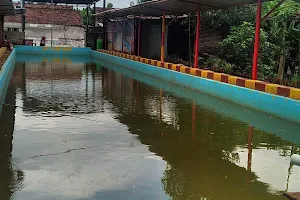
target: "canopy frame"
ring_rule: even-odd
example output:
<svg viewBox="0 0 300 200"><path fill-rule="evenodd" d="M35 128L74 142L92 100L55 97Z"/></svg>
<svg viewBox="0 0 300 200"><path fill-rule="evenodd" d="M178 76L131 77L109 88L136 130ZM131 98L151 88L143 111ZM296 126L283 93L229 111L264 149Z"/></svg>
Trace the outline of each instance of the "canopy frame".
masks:
<svg viewBox="0 0 300 200"><path fill-rule="evenodd" d="M165 16L170 16L175 15L175 16L193 13L197 13L197 22L195 42L194 62L193 67L198 68L199 36L200 38L200 10L209 10L226 9L230 7L237 6L241 6L246 4L257 3L256 20L255 36L254 45L254 49L252 67L252 79L255 80L257 79L257 71L258 65L259 51L260 25L261 21L268 19L269 15L277 9L285 0L281 0L274 8L261 19L262 5L262 0L198 0L153 0L148 2L142 3L131 7L120 9L103 11L95 14L95 17L101 18L105 18L116 19L122 17L127 17L128 15L132 15L142 17L162 17L162 26L161 61L164 62L164 44ZM140 46L140 35L138 35L138 41ZM187 5L185 6L179 6L176 4ZM140 51L138 48L138 54L140 57ZM188 5L193 5L192 7L188 7ZM145 10L146 7L149 10ZM169 9L162 8L164 7ZM139 29L140 32L140 26Z"/></svg>

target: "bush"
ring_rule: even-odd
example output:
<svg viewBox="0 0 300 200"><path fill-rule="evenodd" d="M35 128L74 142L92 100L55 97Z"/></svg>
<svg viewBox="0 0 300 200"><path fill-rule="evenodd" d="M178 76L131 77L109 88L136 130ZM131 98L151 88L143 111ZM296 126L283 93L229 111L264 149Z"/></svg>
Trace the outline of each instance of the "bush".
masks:
<svg viewBox="0 0 300 200"><path fill-rule="evenodd" d="M205 62L205 66L212 70L212 71L225 73L229 74L232 73L232 65L224 60L217 57L212 56L208 58Z"/></svg>
<svg viewBox="0 0 300 200"><path fill-rule="evenodd" d="M232 27L230 33L220 44L222 57L227 61L232 64L234 64L233 68L234 74L250 78L251 74L253 53L254 37L255 28L253 24L245 21L242 25ZM275 53L278 47L268 41L268 36L265 31L261 29L260 44L260 53L258 71L259 78L263 78L272 75L276 70L276 53Z"/></svg>

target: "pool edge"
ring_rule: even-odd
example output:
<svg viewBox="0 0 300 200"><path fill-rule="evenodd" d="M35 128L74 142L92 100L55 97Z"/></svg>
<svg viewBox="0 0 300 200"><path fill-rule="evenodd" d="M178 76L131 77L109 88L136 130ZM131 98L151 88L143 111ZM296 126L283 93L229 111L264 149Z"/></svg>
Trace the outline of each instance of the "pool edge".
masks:
<svg viewBox="0 0 300 200"><path fill-rule="evenodd" d="M14 69L14 67L16 56L16 49L13 49L12 51L2 66L0 73L0 112L1 114L3 104L5 100L6 94L10 80L11 80L12 73Z"/></svg>
<svg viewBox="0 0 300 200"><path fill-rule="evenodd" d="M213 80L195 76L188 74L160 67L158 67L148 64L128 59L95 51L92 51L91 56L95 58L104 60L108 62L111 62L124 67L130 68L135 70L178 85L195 90L226 100L261 111L270 114L277 116L281 118L300 123L300 101L281 96L258 91L243 87L240 87Z"/></svg>

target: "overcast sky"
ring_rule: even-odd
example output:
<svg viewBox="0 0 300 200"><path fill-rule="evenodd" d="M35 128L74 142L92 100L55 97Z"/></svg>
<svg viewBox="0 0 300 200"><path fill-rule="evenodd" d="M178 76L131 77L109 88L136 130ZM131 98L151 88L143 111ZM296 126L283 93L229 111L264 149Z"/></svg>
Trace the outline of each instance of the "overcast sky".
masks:
<svg viewBox="0 0 300 200"><path fill-rule="evenodd" d="M106 3L111 3L113 4L115 8L120 8L127 7L129 6L131 1L134 1L132 2L136 3L136 0L106 0ZM97 5L97 6L101 6L101 8L103 4L103 0L100 0Z"/></svg>

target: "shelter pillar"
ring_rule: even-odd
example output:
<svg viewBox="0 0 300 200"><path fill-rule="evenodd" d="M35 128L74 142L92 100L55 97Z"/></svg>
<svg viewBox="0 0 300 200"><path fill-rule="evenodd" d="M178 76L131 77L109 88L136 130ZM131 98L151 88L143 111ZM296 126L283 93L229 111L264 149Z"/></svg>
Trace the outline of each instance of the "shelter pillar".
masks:
<svg viewBox="0 0 300 200"><path fill-rule="evenodd" d="M96 18L95 13L96 15L96 2L94 2L93 9L93 13L94 15L92 17L93 21L92 19L93 25L93 33L94 31L93 38L93 46L92 48L96 50L97 50L97 39L99 38L98 34L97 37L95 33L96 31L96 20L97 22Z"/></svg>
<svg viewBox="0 0 300 200"><path fill-rule="evenodd" d="M140 56L140 46L141 42L140 38L141 34L140 35L141 31L141 20L139 17L138 28L138 42L137 46L138 50L137 51L137 55Z"/></svg>
<svg viewBox="0 0 300 200"><path fill-rule="evenodd" d="M165 13L163 13L162 20L162 31L161 46L161 61L164 62L165 50L164 52L165 48L164 49L165 41Z"/></svg>
<svg viewBox="0 0 300 200"><path fill-rule="evenodd" d="M255 35L254 50L253 57L252 74L252 79L255 80L257 79L257 70L259 54L259 50L260 34L260 26L261 18L262 4L262 0L258 0L257 10L256 17L256 26Z"/></svg>
<svg viewBox="0 0 300 200"><path fill-rule="evenodd" d="M115 28L115 22L110 23L112 24L112 35L111 33L112 37L112 51L116 50L114 48L114 42Z"/></svg>
<svg viewBox="0 0 300 200"><path fill-rule="evenodd" d="M88 36L89 22L89 4L86 8L86 48L88 45Z"/></svg>
<svg viewBox="0 0 300 200"><path fill-rule="evenodd" d="M104 18L103 19L103 48L106 49L107 49L107 25L106 20L108 19ZM103 0L103 11L106 11L106 0Z"/></svg>
<svg viewBox="0 0 300 200"><path fill-rule="evenodd" d="M196 32L195 44L194 61L194 68L198 68L198 60L199 48L199 44L200 28L200 13L201 9L199 6L197 14L197 23L195 32Z"/></svg>
<svg viewBox="0 0 300 200"><path fill-rule="evenodd" d="M53 0L51 0L51 48L53 45L53 11L54 7Z"/></svg>
<svg viewBox="0 0 300 200"><path fill-rule="evenodd" d="M122 23L122 47L121 52L124 53L124 27Z"/></svg>
<svg viewBox="0 0 300 200"><path fill-rule="evenodd" d="M94 2L93 14L95 15L96 13L96 2ZM97 17L93 16L93 26L96 27L96 18Z"/></svg>

